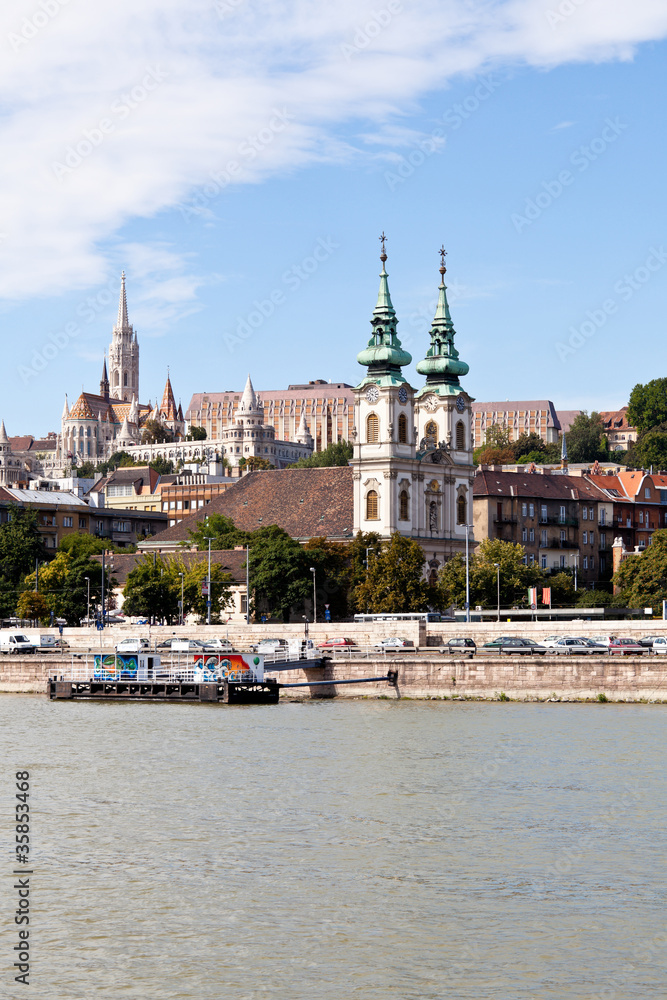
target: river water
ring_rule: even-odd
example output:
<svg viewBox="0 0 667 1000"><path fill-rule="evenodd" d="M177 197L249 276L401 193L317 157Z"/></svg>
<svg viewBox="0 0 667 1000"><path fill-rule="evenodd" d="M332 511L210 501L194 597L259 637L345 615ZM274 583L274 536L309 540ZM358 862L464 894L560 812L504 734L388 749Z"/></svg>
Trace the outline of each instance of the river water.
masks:
<svg viewBox="0 0 667 1000"><path fill-rule="evenodd" d="M261 707L148 704L52 703L37 697L4 695L0 697L3 878L2 997L164 1000L430 1000L434 998L530 1000L662 998L666 995L667 903L665 888L665 706L329 701ZM13 832L8 827L16 768L31 771L33 861L30 989L13 983L11 949L15 941L11 884Z"/></svg>

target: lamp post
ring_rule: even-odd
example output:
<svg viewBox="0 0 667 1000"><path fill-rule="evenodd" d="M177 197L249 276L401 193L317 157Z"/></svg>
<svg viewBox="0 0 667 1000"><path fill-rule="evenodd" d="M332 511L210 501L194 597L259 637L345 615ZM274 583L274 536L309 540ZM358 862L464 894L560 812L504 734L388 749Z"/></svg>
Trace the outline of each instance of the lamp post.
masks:
<svg viewBox="0 0 667 1000"><path fill-rule="evenodd" d="M470 598L469 575L469 529L475 526L465 523L465 537L466 547L465 551L466 577L466 622L470 623Z"/></svg>
<svg viewBox="0 0 667 1000"><path fill-rule="evenodd" d="M179 575L181 579L181 594L180 617L180 621L181 627L184 623L184 573L179 571Z"/></svg>
<svg viewBox="0 0 667 1000"><path fill-rule="evenodd" d="M90 607L90 577L85 577L87 584L87 617L86 615L87 622L87 626L90 627L90 613L89 615Z"/></svg>
<svg viewBox="0 0 667 1000"><path fill-rule="evenodd" d="M205 538L208 542L208 569L207 592L207 625L210 625L211 609L211 541L214 540L212 536L205 536Z"/></svg>
<svg viewBox="0 0 667 1000"><path fill-rule="evenodd" d="M574 565L574 589L576 594L578 588L577 585L577 571L579 554L578 553L571 556L575 560Z"/></svg>
<svg viewBox="0 0 667 1000"><path fill-rule="evenodd" d="M497 573L497 621L500 622L500 563L494 563Z"/></svg>
<svg viewBox="0 0 667 1000"><path fill-rule="evenodd" d="M316 623L317 619L316 589L316 572L315 567L310 566L310 571L313 576L313 623Z"/></svg>

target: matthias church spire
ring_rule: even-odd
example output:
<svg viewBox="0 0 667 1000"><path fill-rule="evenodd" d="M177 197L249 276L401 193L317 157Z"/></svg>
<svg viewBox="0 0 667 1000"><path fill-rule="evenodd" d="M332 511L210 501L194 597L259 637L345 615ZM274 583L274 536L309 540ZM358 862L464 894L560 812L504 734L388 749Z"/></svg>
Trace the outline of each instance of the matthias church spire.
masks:
<svg viewBox="0 0 667 1000"><path fill-rule="evenodd" d="M139 348L136 333L129 322L125 282L125 271L121 276L121 285L117 321L113 329L112 340L109 351L109 370L110 392L112 398L129 401L134 393L139 399Z"/></svg>

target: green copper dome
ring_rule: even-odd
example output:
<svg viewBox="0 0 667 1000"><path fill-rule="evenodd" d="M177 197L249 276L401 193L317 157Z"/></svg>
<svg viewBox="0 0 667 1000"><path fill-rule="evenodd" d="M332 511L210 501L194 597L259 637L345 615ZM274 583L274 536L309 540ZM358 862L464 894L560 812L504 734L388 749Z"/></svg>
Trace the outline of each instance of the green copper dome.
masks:
<svg viewBox="0 0 667 1000"><path fill-rule="evenodd" d="M380 276L380 285L377 303L371 320L372 334L366 348L356 356L359 364L368 368L368 373L359 385L372 382L380 385L389 385L407 382L401 371L401 367L410 364L412 360L411 354L403 350L396 329L398 321L391 299L388 286L388 277L385 267L386 256L383 243L383 251L381 255L382 269Z"/></svg>
<svg viewBox="0 0 667 1000"><path fill-rule="evenodd" d="M459 377L467 374L469 370L468 364L460 360L454 342L455 331L449 310L444 279L446 271L444 264L444 248L442 253L442 263L440 268L441 280L436 311L430 332L431 344L425 358L416 365L416 370L421 374L426 376L426 385L419 391L418 396L431 392L443 395L458 395L461 391Z"/></svg>

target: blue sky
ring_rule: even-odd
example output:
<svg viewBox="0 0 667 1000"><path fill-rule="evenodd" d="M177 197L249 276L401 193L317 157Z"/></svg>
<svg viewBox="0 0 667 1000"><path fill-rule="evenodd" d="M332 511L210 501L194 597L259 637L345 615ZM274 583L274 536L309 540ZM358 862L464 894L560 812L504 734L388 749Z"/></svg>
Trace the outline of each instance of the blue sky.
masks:
<svg viewBox="0 0 667 1000"><path fill-rule="evenodd" d="M362 3L343 0L330 10L312 0L144 0L139 17L130 0L102 9L74 1L19 2L0 13L3 182L0 186L0 316L3 350L1 414L11 435L58 430L64 396L96 388L116 312L120 270L126 270L129 313L140 338L142 402L162 392L167 368L185 407L193 392L241 388L249 370L258 389L275 389L316 378L356 383L363 374L355 359L368 338L378 282L379 232L388 233L390 286L403 342L416 362L425 354L438 281L439 246L448 247L448 285L460 356L471 365L464 386L477 400L551 398L559 408L608 409L623 405L634 383L661 376L667 246L664 183L666 148L664 120L667 8L655 0L534 0Z"/></svg>

